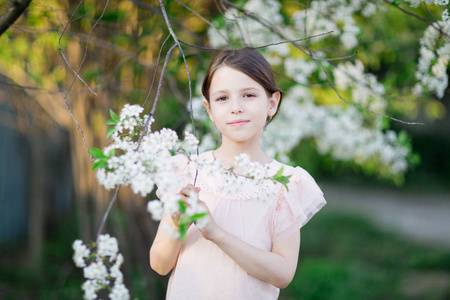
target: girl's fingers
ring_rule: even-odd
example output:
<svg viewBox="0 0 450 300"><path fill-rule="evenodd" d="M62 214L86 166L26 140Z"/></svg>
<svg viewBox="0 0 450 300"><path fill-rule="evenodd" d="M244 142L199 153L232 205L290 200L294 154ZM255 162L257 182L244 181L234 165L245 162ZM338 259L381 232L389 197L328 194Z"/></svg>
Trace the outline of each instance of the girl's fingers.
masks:
<svg viewBox="0 0 450 300"><path fill-rule="evenodd" d="M183 189L181 189L180 193L182 196L189 197L189 196L191 192L192 191L198 194L200 192L200 188L196 187L191 184L187 184Z"/></svg>

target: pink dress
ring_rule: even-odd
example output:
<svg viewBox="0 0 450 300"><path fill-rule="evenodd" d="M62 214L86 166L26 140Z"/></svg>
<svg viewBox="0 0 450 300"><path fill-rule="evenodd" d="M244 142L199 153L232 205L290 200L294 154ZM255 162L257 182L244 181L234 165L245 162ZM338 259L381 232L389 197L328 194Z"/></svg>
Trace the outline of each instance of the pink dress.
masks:
<svg viewBox="0 0 450 300"><path fill-rule="evenodd" d="M242 191L239 197L230 197L222 193L219 188L221 180L220 175L213 177L199 173L196 186L201 188L199 198L206 202L216 223L229 233L254 246L267 251L271 251L272 243L290 236L301 228L320 209L326 204L322 192L312 177L303 169L299 167L294 168L273 160L269 165L270 171L274 174L283 166L285 175L291 175L287 190L281 185L268 184L255 190L254 186ZM182 246L177 263L170 276L166 298L170 300L235 299L278 299L279 289L250 275L213 243L203 238L199 230L193 224L188 230L186 242ZM267 188L274 188L279 189L275 198L264 201L254 199L256 195L262 195L267 194ZM174 162L182 171L186 171L187 159L182 156L176 156ZM201 154L201 158L212 157L212 151ZM192 183L192 175L186 176L185 184Z"/></svg>

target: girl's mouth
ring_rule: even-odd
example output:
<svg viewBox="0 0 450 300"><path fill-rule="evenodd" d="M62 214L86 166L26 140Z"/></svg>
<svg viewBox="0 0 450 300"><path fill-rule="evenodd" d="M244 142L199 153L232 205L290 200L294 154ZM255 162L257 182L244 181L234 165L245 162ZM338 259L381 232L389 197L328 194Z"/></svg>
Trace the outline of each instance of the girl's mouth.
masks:
<svg viewBox="0 0 450 300"><path fill-rule="evenodd" d="M227 124L233 127L239 127L243 126L249 122L249 120L237 120L229 122Z"/></svg>

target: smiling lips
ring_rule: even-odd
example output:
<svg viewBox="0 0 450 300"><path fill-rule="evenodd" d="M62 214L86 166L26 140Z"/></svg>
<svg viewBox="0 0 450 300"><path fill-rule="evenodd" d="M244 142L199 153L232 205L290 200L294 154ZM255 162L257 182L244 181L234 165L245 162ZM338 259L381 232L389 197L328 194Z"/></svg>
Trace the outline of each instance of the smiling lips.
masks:
<svg viewBox="0 0 450 300"><path fill-rule="evenodd" d="M249 120L237 120L229 122L227 124L233 127L239 127L243 126L249 122Z"/></svg>

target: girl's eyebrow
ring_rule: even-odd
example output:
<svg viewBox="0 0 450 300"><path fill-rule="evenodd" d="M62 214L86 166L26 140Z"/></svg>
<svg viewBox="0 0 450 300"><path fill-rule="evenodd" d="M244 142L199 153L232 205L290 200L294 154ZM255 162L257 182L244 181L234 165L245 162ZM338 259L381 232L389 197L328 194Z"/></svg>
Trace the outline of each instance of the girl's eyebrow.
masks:
<svg viewBox="0 0 450 300"><path fill-rule="evenodd" d="M253 87L247 87L249 88L244 88L240 90L240 92L253 91L258 91L258 89ZM212 96L216 94L222 94L230 92L227 90L217 90L219 91L215 91L211 93Z"/></svg>
<svg viewBox="0 0 450 300"><path fill-rule="evenodd" d="M215 91L210 94L212 95L219 94L223 94L229 92L226 90L217 90L219 91Z"/></svg>

